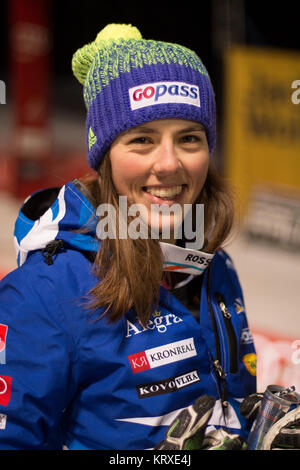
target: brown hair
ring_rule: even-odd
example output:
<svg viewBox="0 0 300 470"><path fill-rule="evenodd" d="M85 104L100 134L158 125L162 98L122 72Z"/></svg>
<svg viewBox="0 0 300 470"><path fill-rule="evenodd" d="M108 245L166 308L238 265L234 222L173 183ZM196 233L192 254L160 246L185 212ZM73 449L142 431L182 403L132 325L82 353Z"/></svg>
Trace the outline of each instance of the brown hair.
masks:
<svg viewBox="0 0 300 470"><path fill-rule="evenodd" d="M133 239L129 237L120 240L117 235L114 239L109 238L102 240L94 262L94 272L99 281L90 291L91 299L89 305L92 309L105 308L104 314L109 313L109 321L113 322L121 319L130 308L134 307L141 324L146 325L153 310L159 303L159 291L161 283L165 278L170 285L172 275L163 272L163 261L162 254L158 240L149 238L145 239ZM204 204L204 218L205 222L204 233L205 242L202 251L212 253L219 249L227 238L233 225L233 201L225 180L219 174L211 162L205 184L198 198L195 202ZM99 175L88 176L81 179L95 200L97 205L104 203L112 204L117 212L118 208L118 197L112 180L109 153L104 159L99 169Z"/></svg>

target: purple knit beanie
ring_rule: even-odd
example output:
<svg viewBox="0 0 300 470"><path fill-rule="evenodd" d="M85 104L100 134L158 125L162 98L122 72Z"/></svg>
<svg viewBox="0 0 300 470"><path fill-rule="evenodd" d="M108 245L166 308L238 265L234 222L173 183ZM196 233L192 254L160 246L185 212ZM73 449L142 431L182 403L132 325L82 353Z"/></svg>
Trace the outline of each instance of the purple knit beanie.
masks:
<svg viewBox="0 0 300 470"><path fill-rule="evenodd" d="M215 147L216 135L216 117L214 93L208 73L200 59L194 52L180 45L157 41L143 39L138 29L130 25L110 24L99 33L95 41L79 49L73 56L72 67L74 75L84 86L84 98L87 109L87 119L86 123L88 154L88 162L91 168L97 169L110 146L117 136L124 131L141 124L159 119L175 118L195 121L201 123L206 131L210 154L212 154Z"/></svg>

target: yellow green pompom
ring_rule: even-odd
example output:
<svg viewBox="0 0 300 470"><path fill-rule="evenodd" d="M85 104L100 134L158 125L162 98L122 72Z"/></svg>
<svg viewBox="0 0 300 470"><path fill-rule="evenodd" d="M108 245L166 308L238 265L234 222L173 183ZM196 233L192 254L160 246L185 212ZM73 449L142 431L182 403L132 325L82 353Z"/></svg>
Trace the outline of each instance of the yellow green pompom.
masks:
<svg viewBox="0 0 300 470"><path fill-rule="evenodd" d="M99 32L96 38L95 42L112 40L112 41L116 42L120 39L127 40L133 39L138 40L142 39L142 35L138 29L130 24L129 25L125 24L109 24Z"/></svg>
<svg viewBox="0 0 300 470"><path fill-rule="evenodd" d="M142 39L142 35L137 28L131 25L121 24L109 24L98 33L95 41L84 46L76 51L72 59L72 69L75 76L81 84L85 84L85 80L94 58L98 51L107 47L111 43L117 42L123 40L138 40Z"/></svg>

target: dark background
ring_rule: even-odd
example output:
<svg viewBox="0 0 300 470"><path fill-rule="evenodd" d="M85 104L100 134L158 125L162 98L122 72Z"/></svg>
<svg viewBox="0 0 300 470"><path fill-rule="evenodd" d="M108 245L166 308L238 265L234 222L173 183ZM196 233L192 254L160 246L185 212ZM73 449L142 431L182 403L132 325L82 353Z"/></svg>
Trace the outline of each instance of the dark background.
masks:
<svg viewBox="0 0 300 470"><path fill-rule="evenodd" d="M50 14L53 33L53 68L54 80L72 76L70 65L72 56L76 49L95 39L97 33L107 24L113 22L130 23L139 28L144 38L155 39L182 44L196 51L204 62L209 71L215 86L219 87L219 63L223 46L236 42L253 45L300 50L300 14L299 1L289 0L282 2L262 0L210 0L193 2L189 1L161 2L92 0L52 0ZM9 0L0 0L0 78L6 80L9 76L9 29L8 22Z"/></svg>
<svg viewBox="0 0 300 470"><path fill-rule="evenodd" d="M222 150L224 114L224 80L223 59L225 50L235 44L300 51L300 0L288 0L280 2L264 0L179 0L172 2L162 0L158 2L153 1L73 0L49 0L49 21L52 32L52 46L50 90L51 118L58 129L61 122L73 124L85 121L86 113L82 93L82 86L73 76L71 68L72 55L79 48L95 39L98 32L110 23L124 23L136 26L144 38L177 43L193 49L199 55L209 72L216 96L217 112L218 146ZM11 0L0 0L0 80L4 80L7 85L6 89L7 111L14 100L11 76L10 51L10 10ZM71 139L75 147L79 146L78 133L75 127L71 132L75 136ZM223 158L219 150L216 162L222 167ZM79 141L84 144L83 135Z"/></svg>

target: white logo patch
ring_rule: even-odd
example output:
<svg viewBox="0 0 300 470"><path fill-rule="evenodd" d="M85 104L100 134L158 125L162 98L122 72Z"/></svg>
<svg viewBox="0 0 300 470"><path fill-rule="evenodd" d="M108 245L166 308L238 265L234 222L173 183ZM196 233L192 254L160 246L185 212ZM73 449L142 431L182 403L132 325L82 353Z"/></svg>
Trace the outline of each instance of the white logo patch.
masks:
<svg viewBox="0 0 300 470"><path fill-rule="evenodd" d="M0 414L0 430L2 430L6 428L7 415L3 414Z"/></svg>
<svg viewBox="0 0 300 470"><path fill-rule="evenodd" d="M149 106L167 103L181 103L200 107L200 95L198 86L189 84L182 82L172 82L159 82L143 84L129 89L129 93L131 109L134 110Z"/></svg>
<svg viewBox="0 0 300 470"><path fill-rule="evenodd" d="M149 369L159 367L166 364L183 360L190 357L197 355L194 343L194 338L190 338L183 340L139 352L128 356L129 361L131 365L133 373L137 373Z"/></svg>

